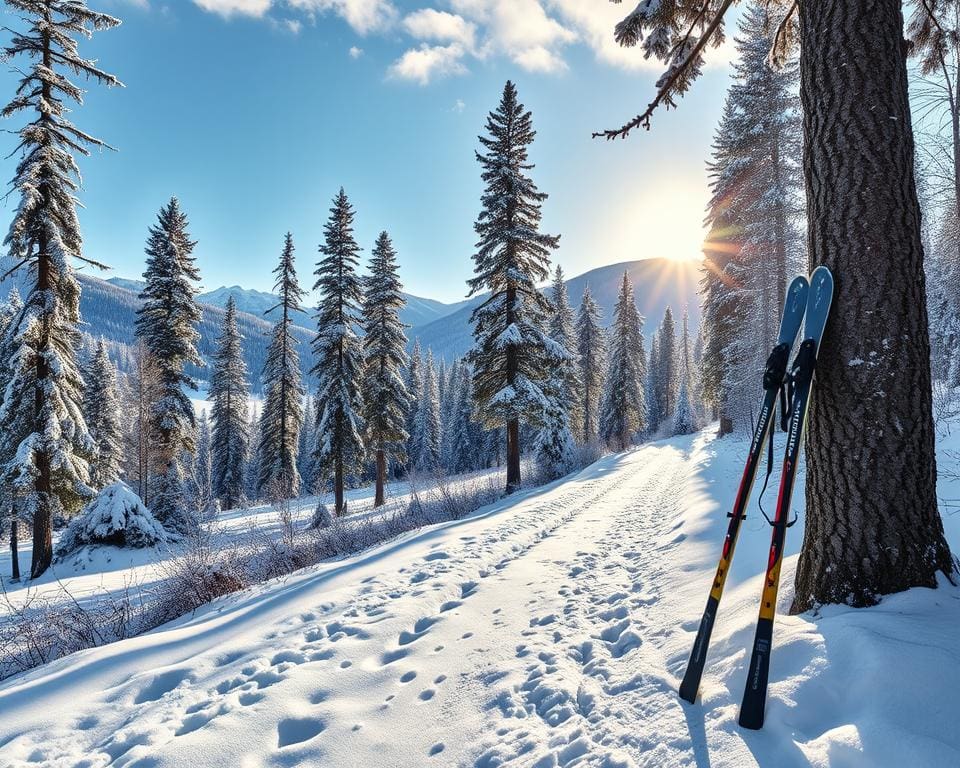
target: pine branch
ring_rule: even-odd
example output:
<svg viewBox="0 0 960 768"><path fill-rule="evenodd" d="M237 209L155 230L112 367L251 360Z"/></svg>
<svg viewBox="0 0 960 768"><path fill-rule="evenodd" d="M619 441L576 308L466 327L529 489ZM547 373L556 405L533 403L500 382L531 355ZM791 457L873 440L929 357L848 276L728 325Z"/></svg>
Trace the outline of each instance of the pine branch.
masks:
<svg viewBox="0 0 960 768"><path fill-rule="evenodd" d="M617 129L608 129L593 133L592 138L604 138L608 140L619 138L626 138L633 129L641 126L649 130L651 117L655 111L665 100L669 103L670 95L674 87L680 80L694 65L701 53L722 22L725 14L735 0L723 0L722 4L695 46L685 58L673 71L659 88L653 100L648 105L645 111ZM690 25L684 40L688 40L693 30L699 22L699 17Z"/></svg>

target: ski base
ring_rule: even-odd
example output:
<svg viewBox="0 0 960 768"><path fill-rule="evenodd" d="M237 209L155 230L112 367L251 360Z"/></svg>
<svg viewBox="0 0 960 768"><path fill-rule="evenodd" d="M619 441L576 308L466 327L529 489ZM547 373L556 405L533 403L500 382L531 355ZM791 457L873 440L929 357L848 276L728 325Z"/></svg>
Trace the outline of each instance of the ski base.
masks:
<svg viewBox="0 0 960 768"><path fill-rule="evenodd" d="M748 675L738 721L741 727L754 730L762 728L764 721L766 694L768 681L773 632L773 620L760 618L758 621Z"/></svg>
<svg viewBox="0 0 960 768"><path fill-rule="evenodd" d="M679 690L680 697L690 703L695 703L698 692L705 664L707 652L719 604L719 600L711 595L708 599L704 613L701 619L696 638L684 677Z"/></svg>

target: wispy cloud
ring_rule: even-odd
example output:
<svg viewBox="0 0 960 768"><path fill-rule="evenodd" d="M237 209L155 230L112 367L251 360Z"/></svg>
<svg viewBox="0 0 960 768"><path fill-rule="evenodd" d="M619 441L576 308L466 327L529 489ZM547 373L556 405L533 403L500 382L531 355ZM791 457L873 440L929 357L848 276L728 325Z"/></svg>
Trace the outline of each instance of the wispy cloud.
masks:
<svg viewBox="0 0 960 768"><path fill-rule="evenodd" d="M467 73L467 68L463 63L464 49L456 43L445 46L424 44L417 48L408 50L388 68L388 75L393 78L410 80L426 86L434 77Z"/></svg>
<svg viewBox="0 0 960 768"><path fill-rule="evenodd" d="M584 45L593 51L598 60L621 69L663 71L663 62L645 59L640 50L619 47L612 36L615 24L624 16L624 6L596 0L431 0L445 4L446 9L419 7L402 16L393 0L192 0L199 7L227 18L239 15L270 19L273 9L300 15L304 20L314 22L321 15L330 14L340 17L360 36L379 34L393 40L400 31L408 40L408 48L388 67L388 77L426 84L439 77L466 73L470 62L503 56L526 71L546 74L561 73L569 68L564 56L571 45ZM706 54L707 66L725 65L733 58L731 41ZM294 33L300 31L300 20L279 21ZM364 51L354 45L349 51L351 58L358 58ZM134 3L144 3L148 0L125 0ZM413 5L430 0L412 0Z"/></svg>
<svg viewBox="0 0 960 768"><path fill-rule="evenodd" d="M348 51L348 55L353 59L357 59L361 57L364 52L362 48L355 46L351 46Z"/></svg>
<svg viewBox="0 0 960 768"><path fill-rule="evenodd" d="M195 4L204 10L229 18L235 15L241 15L257 17L263 17L271 6L271 0L193 0Z"/></svg>

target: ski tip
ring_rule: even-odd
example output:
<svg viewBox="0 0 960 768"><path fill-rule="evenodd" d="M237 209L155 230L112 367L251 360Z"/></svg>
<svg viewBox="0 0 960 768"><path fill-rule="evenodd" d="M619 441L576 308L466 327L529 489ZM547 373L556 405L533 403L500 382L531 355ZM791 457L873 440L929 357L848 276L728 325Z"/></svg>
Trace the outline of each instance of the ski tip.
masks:
<svg viewBox="0 0 960 768"><path fill-rule="evenodd" d="M764 713L762 708L758 710L750 708L742 708L739 715L738 722L741 727L750 730L761 730L764 722Z"/></svg>
<svg viewBox="0 0 960 768"><path fill-rule="evenodd" d="M684 680L679 689L679 697L683 700L691 704L695 704L698 693L697 687Z"/></svg>

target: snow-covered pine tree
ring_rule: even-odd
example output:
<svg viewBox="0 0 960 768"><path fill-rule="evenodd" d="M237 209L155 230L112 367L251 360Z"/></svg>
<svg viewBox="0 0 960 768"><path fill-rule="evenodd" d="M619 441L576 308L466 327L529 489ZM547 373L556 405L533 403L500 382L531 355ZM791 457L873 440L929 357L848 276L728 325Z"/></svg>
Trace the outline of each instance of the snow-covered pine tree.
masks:
<svg viewBox="0 0 960 768"><path fill-rule="evenodd" d="M197 428L196 449L193 459L193 507L201 515L207 517L216 512L216 501L213 491L212 468L212 436L207 411L203 410L197 420Z"/></svg>
<svg viewBox="0 0 960 768"><path fill-rule="evenodd" d="M602 324L601 312L591 293L588 285L584 290L576 322L576 342L579 366L579 379L581 387L581 400L580 411L582 415L578 431L579 440L586 445L597 439L599 419L599 407L604 387L606 360L606 337Z"/></svg>
<svg viewBox="0 0 960 768"><path fill-rule="evenodd" d="M693 400L693 394L696 390L695 380L695 368L692 361L692 355L688 313L685 309L682 316L680 342L678 353L678 373L679 381L673 427L673 434L688 434L696 430L698 419L698 409Z"/></svg>
<svg viewBox="0 0 960 768"><path fill-rule="evenodd" d="M471 295L487 290L490 294L472 313L474 345L468 356L474 370L474 390L479 418L488 427L506 426L508 493L520 486L520 419L536 427L542 423L548 401L542 389L556 362L562 358L546 332L545 320L550 304L536 286L549 276L549 253L559 245L559 237L540 232L541 208L548 195L539 191L528 173L534 166L528 160L528 149L535 137L530 112L519 102L515 85L507 80L497 109L489 114L486 124L487 135L479 137L485 153L477 153L485 186L475 230L479 238L474 256L475 276L468 281Z"/></svg>
<svg viewBox="0 0 960 768"><path fill-rule="evenodd" d="M32 577L40 576L53 560L52 531L54 517L76 511L93 493L89 487L87 458L93 447L80 410L83 381L76 364L80 289L73 273L73 260L101 266L82 255L82 240L76 212L79 171L74 155L88 155L90 146L101 148L107 146L69 122L67 102L82 102L82 90L67 78L72 73L106 86L120 85L118 80L79 54L76 38L119 25L117 18L91 10L83 0L7 0L7 4L20 16L23 23L4 50L5 61L26 60L24 67L14 67L20 78L13 98L0 113L6 119L28 111L33 119L17 130L19 159L11 184L20 197L5 241L10 265L5 274L25 270L30 286L23 309L8 330L15 348L9 363L10 378L0 410L0 455L13 457L0 471L0 482L11 487L20 500L17 506L34 521Z"/></svg>
<svg viewBox="0 0 960 768"><path fill-rule="evenodd" d="M444 389L444 395L441 401L441 422L444 427L441 454L441 465L450 470L454 435L454 424L456 420L459 403L463 362L457 358L450 367L447 385Z"/></svg>
<svg viewBox="0 0 960 768"><path fill-rule="evenodd" d="M568 358L562 362L553 373L563 378L562 395L562 407L566 410L568 424L571 429L579 431L583 420L579 354L575 313L570 305L564 274L561 266L557 264L550 293L549 335L564 350L568 353Z"/></svg>
<svg viewBox="0 0 960 768"><path fill-rule="evenodd" d="M183 533L189 530L194 522L189 518L184 502L184 460L194 449L195 417L192 403L184 391L184 387L195 389L197 384L185 372L185 364L203 365L196 348L199 337L197 327L201 312L196 300L196 283L201 279L192 253L196 244L189 236L187 218L175 197L160 209L156 225L150 227L146 249L147 265L144 273L145 285L140 295L142 306L137 310L136 335L143 342L156 375L156 400L151 404L150 437L152 448L149 488L149 505L155 516L170 530Z"/></svg>
<svg viewBox="0 0 960 768"><path fill-rule="evenodd" d="M657 395L660 411L659 417L661 422L671 419L676 403L676 395L678 383L677 362L677 348L676 327L671 306L667 306L665 310L663 320L658 331L659 345L657 362L658 368L657 380L659 387Z"/></svg>
<svg viewBox="0 0 960 768"><path fill-rule="evenodd" d="M235 300L232 295L227 300L222 327L213 358L209 396L211 403L212 428L211 451L212 479L213 492L224 510L234 509L240 505L245 496L244 472L250 447L250 434L248 409L249 391L246 366L242 354L242 337L237 325Z"/></svg>
<svg viewBox="0 0 960 768"><path fill-rule="evenodd" d="M121 478L121 465L123 454L123 435L120 422L121 406L118 390L116 368L109 358L104 341L101 339L85 373L86 382L83 401L83 410L86 423L95 447L94 455L90 465L90 486L96 491L114 483Z"/></svg>
<svg viewBox="0 0 960 768"><path fill-rule="evenodd" d="M788 275L803 270L804 251L799 226L803 210L800 170L800 114L796 90L799 70L793 59L776 72L766 64L774 33L766 9L758 4L748 4L735 43L738 55L722 118L715 136L710 164L711 196L707 218L711 228L704 250L708 263L701 285L704 322L707 334L704 363L705 391L720 412L722 433L734 425L749 429L754 397L755 379L774 343Z"/></svg>
<svg viewBox="0 0 960 768"><path fill-rule="evenodd" d="M653 433L657 431L662 422L662 405L660 399L661 388L660 379L661 370L660 359L660 348L659 333L655 330L652 336L651 349L644 388L646 396L648 416L648 430Z"/></svg>
<svg viewBox="0 0 960 768"><path fill-rule="evenodd" d="M276 276L274 290L279 296L279 304L268 310L268 314L280 309L280 314L273 331L262 374L264 391L264 399L258 447L258 466L257 479L258 495L262 498L269 497L294 498L300 493L301 478L297 463L300 433L304 420L303 402L305 394L302 380L297 339L292 335L293 313L304 309L301 304L304 293L299 284L295 267L293 238L289 231L286 236L280 262L273 272Z"/></svg>
<svg viewBox="0 0 960 768"><path fill-rule="evenodd" d="M422 369L422 400L417 411L417 421L415 425L413 462L415 467L422 471L436 471L440 468L443 425L441 419L438 382L432 350L428 350L427 357Z"/></svg>
<svg viewBox="0 0 960 768"><path fill-rule="evenodd" d="M363 327L364 372L362 385L367 448L374 453L376 472L375 506L384 505L388 460L405 461L405 445L409 435L406 429L406 418L410 403L403 373L407 365L406 339L399 315L405 304L399 277L395 250L386 231L380 233L371 254L369 273L364 280Z"/></svg>
<svg viewBox="0 0 960 768"><path fill-rule="evenodd" d="M297 465L301 480L301 493L312 493L315 485L313 449L314 443L314 427L316 410L313 398L308 392L304 397L302 407L304 416L304 420L300 431L298 443L298 458Z"/></svg>
<svg viewBox="0 0 960 768"><path fill-rule="evenodd" d="M0 393L4 393L12 372L9 362L16 348L15 337L7 333L23 309L23 301L15 285L10 291L6 300L0 304ZM19 515L17 509L17 498L11 487L0 483L0 535L5 533L9 535L11 554L11 576L15 581L20 578L18 543L19 535ZM16 446L7 441L0 440L0 450L7 452L14 450ZM6 466L13 458L13 454L5 453L0 456L0 466Z"/></svg>
<svg viewBox="0 0 960 768"><path fill-rule="evenodd" d="M567 387L568 379L560 374L546 382L542 388L546 401L541 424L535 436L537 459L540 470L546 480L552 480L562 476L571 470L574 462L575 444L569 420L568 410L570 393Z"/></svg>
<svg viewBox="0 0 960 768"><path fill-rule="evenodd" d="M354 210L342 188L334 199L325 228L325 240L319 249L323 257L317 265L314 289L321 293L317 313L318 334L313 341L315 363L312 372L318 376L317 406L318 410L316 456L320 473L333 476L335 502L334 513L340 516L345 510L344 489L345 477L360 467L364 457L362 407L360 385L362 358L361 344L355 331L360 321L359 312L361 289L357 269L359 248L353 234Z"/></svg>
<svg viewBox="0 0 960 768"><path fill-rule="evenodd" d="M423 399L423 357L419 338L416 338L409 358L409 362L406 372L406 382L410 403L407 414L407 427L408 437L406 453L409 465L412 469L415 455L415 443L416 427L420 405Z"/></svg>
<svg viewBox="0 0 960 768"><path fill-rule="evenodd" d="M450 445L447 468L451 475L470 471L481 466L483 447L482 433L479 427L473 420L472 373L467 365L460 365L459 370L459 381L456 387L457 403L451 414L449 431L450 435L449 441Z"/></svg>
<svg viewBox="0 0 960 768"><path fill-rule="evenodd" d="M610 336L609 366L603 400L600 411L600 437L615 450L625 450L638 432L646 427L646 406L643 389L640 350L638 339L642 335L641 321L635 302L632 285L625 271L614 312L614 320Z"/></svg>
<svg viewBox="0 0 960 768"><path fill-rule="evenodd" d="M259 458L257 448L260 442L261 426L261 413L256 403L249 409L249 416L247 434L247 447L242 471L243 505L259 499L258 486Z"/></svg>

